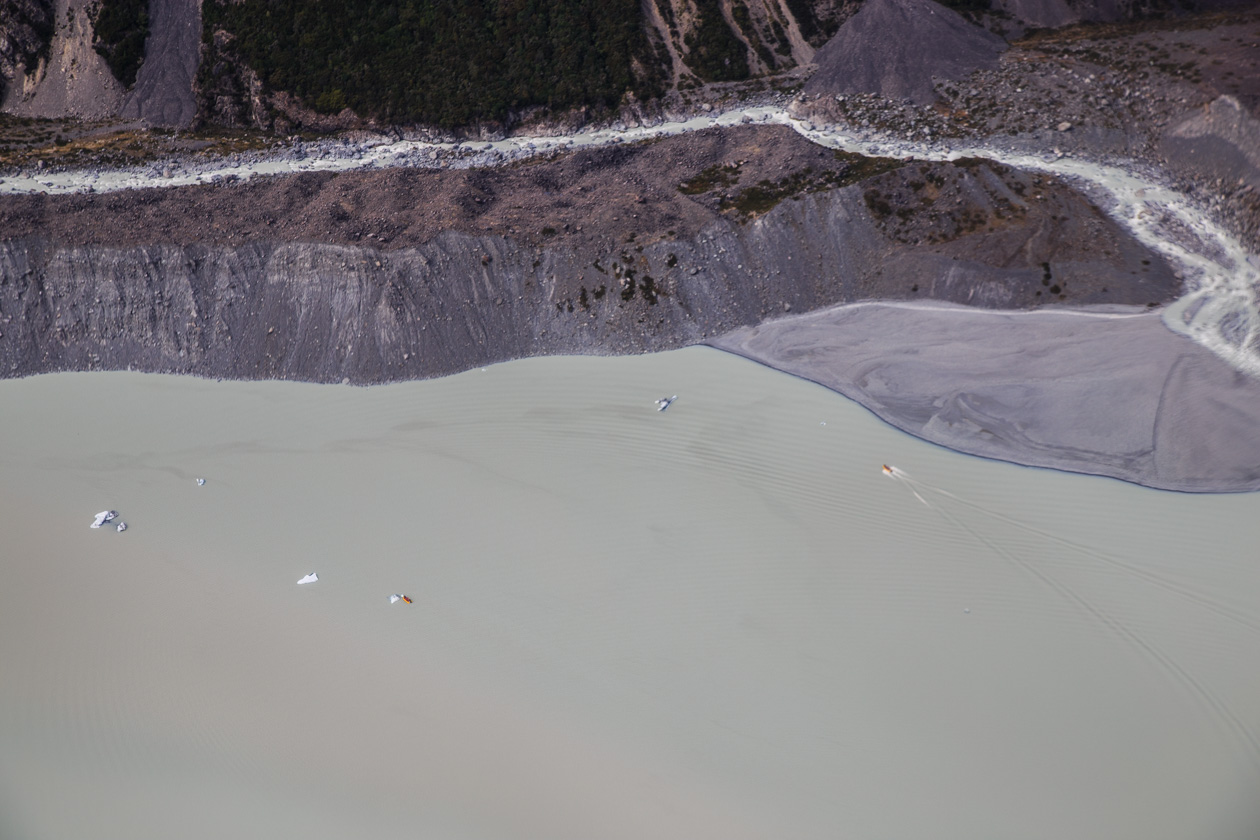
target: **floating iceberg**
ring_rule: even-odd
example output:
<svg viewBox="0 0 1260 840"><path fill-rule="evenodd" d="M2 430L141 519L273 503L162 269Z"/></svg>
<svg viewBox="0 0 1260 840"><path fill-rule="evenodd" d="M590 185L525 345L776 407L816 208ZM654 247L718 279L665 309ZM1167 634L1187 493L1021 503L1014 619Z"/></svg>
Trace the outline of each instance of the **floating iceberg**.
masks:
<svg viewBox="0 0 1260 840"><path fill-rule="evenodd" d="M299 585L306 584L318 581L318 577L317 573L311 573L306 575L296 582Z"/></svg>
<svg viewBox="0 0 1260 840"><path fill-rule="evenodd" d="M107 510L96 514L94 522L89 526L92 528L100 528L104 523L116 518L118 512L111 510Z"/></svg>

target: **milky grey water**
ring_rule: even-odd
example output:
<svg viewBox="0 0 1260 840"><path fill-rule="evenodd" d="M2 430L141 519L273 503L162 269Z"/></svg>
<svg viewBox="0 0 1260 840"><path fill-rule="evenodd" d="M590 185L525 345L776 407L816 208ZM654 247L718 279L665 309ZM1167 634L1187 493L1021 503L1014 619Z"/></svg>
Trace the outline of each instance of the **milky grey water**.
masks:
<svg viewBox="0 0 1260 840"><path fill-rule="evenodd" d="M138 374L64 374L0 383L0 837L24 838L704 838L1254 838L1260 830L1260 552L1260 495L1186 496L956 455L894 431L838 395L736 358L700 348L647 357L529 359L437 381L360 389L287 383L226 383ZM87 527L104 508L116 508L129 530ZM679 401L660 414L653 401L674 393ZM884 462L909 476L890 480Z"/></svg>

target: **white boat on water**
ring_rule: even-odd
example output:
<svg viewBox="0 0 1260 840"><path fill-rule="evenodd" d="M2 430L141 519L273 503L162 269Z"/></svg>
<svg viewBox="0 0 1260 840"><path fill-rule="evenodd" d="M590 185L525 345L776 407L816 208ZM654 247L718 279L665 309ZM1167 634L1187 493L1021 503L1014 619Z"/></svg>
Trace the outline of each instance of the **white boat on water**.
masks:
<svg viewBox="0 0 1260 840"><path fill-rule="evenodd" d="M655 402L659 411L665 411L677 398L677 394L669 397L659 399Z"/></svg>
<svg viewBox="0 0 1260 840"><path fill-rule="evenodd" d="M117 512L112 510L107 510L96 514L94 521L90 526L92 529L100 528L103 524L112 520L117 517Z"/></svg>

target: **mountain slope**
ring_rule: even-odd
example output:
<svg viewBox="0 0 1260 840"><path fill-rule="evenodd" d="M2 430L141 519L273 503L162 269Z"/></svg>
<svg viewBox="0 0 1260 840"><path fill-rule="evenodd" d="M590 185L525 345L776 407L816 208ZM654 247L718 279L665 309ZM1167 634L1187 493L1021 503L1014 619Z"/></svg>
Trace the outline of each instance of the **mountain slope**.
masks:
<svg viewBox="0 0 1260 840"><path fill-rule="evenodd" d="M25 64L15 74L4 97L4 111L23 116L58 118L64 117L93 118L115 115L123 97L123 87L113 76L105 61L93 48L94 34L91 19L94 0L56 0L53 10L54 30L47 50L35 53L35 65Z"/></svg>
<svg viewBox="0 0 1260 840"><path fill-rule="evenodd" d="M531 108L612 110L629 97L642 101L712 82L731 82L783 71L806 63L857 4L831 0L523 0L456 3L449 0L208 0L204 4L203 58L198 81L200 116L208 122L269 128L314 122L347 109L359 118L396 123L420 123L450 127L480 123L502 123Z"/></svg>
<svg viewBox="0 0 1260 840"><path fill-rule="evenodd" d="M923 105L935 100L932 77L958 79L977 69L995 69L1007 43L1001 38L965 20L961 15L931 0L868 0L857 14L848 20L817 55L818 69L804 89L807 94L877 93L889 98L908 98Z"/></svg>

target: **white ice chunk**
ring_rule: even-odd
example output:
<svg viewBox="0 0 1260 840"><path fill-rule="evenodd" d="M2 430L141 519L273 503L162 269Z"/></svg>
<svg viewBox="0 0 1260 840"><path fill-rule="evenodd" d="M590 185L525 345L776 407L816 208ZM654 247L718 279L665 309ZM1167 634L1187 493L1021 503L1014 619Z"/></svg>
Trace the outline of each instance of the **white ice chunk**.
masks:
<svg viewBox="0 0 1260 840"><path fill-rule="evenodd" d="M304 576L304 577L297 581L298 585L306 584L318 581L318 575L315 573L311 573Z"/></svg>

